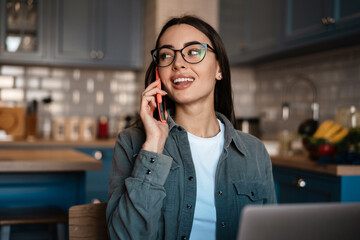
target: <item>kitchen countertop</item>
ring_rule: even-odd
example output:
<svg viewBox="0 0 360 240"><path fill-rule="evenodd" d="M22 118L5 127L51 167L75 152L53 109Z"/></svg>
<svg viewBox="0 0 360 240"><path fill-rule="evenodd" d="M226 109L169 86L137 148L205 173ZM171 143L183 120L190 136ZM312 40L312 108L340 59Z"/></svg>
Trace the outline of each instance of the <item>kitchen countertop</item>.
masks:
<svg viewBox="0 0 360 240"><path fill-rule="evenodd" d="M44 150L28 149L0 149L0 172L31 172L72 171L101 170L102 168L102 162L92 157L78 151L69 149Z"/></svg>
<svg viewBox="0 0 360 240"><path fill-rule="evenodd" d="M31 147L73 147L71 148L78 147L114 147L116 139L115 138L111 138L109 139L102 140L88 141L57 141L53 140L37 139L33 141L28 141L24 140L18 141L4 141L0 142L0 148L8 147L24 147L22 146Z"/></svg>
<svg viewBox="0 0 360 240"><path fill-rule="evenodd" d="M360 176L360 165L342 165L334 164L318 165L316 161L310 160L307 156L303 155L298 155L291 156L283 155L285 156L277 155L271 155L272 164L276 166L293 168L296 169L309 171L338 176Z"/></svg>

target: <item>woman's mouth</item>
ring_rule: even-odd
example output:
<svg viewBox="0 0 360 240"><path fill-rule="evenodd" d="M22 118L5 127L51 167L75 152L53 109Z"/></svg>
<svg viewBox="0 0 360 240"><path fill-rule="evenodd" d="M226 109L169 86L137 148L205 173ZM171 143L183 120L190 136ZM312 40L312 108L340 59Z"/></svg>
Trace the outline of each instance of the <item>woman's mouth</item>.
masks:
<svg viewBox="0 0 360 240"><path fill-rule="evenodd" d="M182 84L186 83L185 84L189 82L193 82L195 80L192 78L178 78L174 80L173 83L176 84Z"/></svg>

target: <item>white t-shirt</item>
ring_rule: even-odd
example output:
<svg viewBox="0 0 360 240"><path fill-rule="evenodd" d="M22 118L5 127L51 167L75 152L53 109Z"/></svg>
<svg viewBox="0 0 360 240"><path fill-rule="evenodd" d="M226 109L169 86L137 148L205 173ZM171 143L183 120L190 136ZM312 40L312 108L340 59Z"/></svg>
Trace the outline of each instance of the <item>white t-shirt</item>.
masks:
<svg viewBox="0 0 360 240"><path fill-rule="evenodd" d="M215 197L214 190L215 192L215 176L218 162L223 149L224 141L224 125L219 119L220 131L216 136L209 138L204 138L198 137L188 132L188 137L192 156L195 168L197 185L196 206L195 204L194 220L190 237L190 240L204 239L209 240L216 239L216 220Z"/></svg>

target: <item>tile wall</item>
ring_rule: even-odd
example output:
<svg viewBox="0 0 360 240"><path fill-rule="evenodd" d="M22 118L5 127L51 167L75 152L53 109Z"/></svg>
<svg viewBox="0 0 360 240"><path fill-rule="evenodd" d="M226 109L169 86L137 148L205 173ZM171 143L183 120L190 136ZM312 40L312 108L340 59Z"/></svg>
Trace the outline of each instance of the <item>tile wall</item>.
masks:
<svg viewBox="0 0 360 240"><path fill-rule="evenodd" d="M115 135L123 123L124 118L129 115L134 116L137 110L139 85L142 88L144 82L139 80L139 73L130 71L101 70L91 69L63 68L20 66L0 65L0 104L8 106L26 106L35 99L38 103L38 120L39 126L45 117L51 116L51 118L64 117L89 117L97 119L102 115L106 115L109 119L109 129L111 137ZM43 99L51 97L53 101L49 104L43 103ZM41 127L37 129L41 131Z"/></svg>
<svg viewBox="0 0 360 240"><path fill-rule="evenodd" d="M264 138L276 138L278 132L285 129L296 131L299 124L304 120L312 117L312 112L310 106L313 99L313 92L310 84L302 79L307 79L313 83L316 89L317 95L317 100L320 105L320 113L319 111L320 122L326 119L336 119L336 111L343 107L355 106L359 112L360 106L360 46L350 48L334 50L326 52L260 65L254 68L254 77L256 84L256 90L254 96L255 115L260 116ZM290 118L286 121L281 119L281 105L283 101L287 101L293 106L290 110Z"/></svg>

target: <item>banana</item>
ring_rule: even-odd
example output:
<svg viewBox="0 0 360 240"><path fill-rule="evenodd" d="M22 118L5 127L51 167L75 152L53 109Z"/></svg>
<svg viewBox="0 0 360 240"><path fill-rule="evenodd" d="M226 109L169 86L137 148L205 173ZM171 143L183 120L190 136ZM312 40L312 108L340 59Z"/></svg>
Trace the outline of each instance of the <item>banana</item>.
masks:
<svg viewBox="0 0 360 240"><path fill-rule="evenodd" d="M323 138L328 139L329 139L342 129L342 128L341 124L337 123L334 123L331 127L331 128L326 131L323 136Z"/></svg>
<svg viewBox="0 0 360 240"><path fill-rule="evenodd" d="M329 142L332 143L336 143L340 141L347 136L349 132L348 128L341 128L343 129L329 139Z"/></svg>
<svg viewBox="0 0 360 240"><path fill-rule="evenodd" d="M327 120L323 122L316 131L313 136L315 138L324 138L325 133L335 124L335 122L331 120Z"/></svg>

